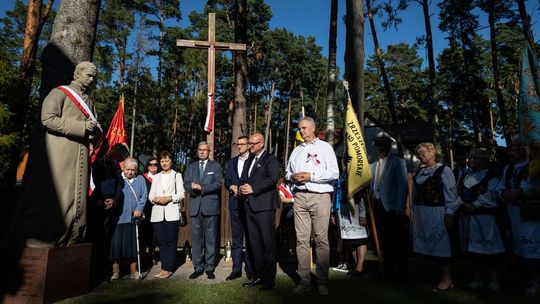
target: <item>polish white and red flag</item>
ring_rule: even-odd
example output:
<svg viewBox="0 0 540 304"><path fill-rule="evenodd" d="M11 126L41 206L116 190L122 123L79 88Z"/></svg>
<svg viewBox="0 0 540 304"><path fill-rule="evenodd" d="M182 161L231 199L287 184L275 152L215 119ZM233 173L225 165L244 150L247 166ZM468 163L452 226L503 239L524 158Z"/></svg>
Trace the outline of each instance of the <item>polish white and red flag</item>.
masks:
<svg viewBox="0 0 540 304"><path fill-rule="evenodd" d="M214 108L215 104L214 99L214 94L208 94L207 110L207 114L205 122L204 129L206 132L210 132L213 130L214 126Z"/></svg>

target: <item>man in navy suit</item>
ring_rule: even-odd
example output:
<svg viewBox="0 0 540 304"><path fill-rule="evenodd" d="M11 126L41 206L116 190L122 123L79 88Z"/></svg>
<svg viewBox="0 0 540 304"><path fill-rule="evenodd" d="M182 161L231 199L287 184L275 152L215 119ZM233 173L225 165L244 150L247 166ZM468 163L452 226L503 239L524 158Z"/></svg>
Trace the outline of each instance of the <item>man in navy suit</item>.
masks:
<svg viewBox="0 0 540 304"><path fill-rule="evenodd" d="M189 279L195 279L206 272L208 279L215 279L214 271L217 246L217 235L220 210L220 204L219 195L221 187L221 182L222 173L221 166L216 162L208 159L209 153L209 148L207 143L203 141L198 144L198 151L197 153L199 160L189 164L185 172L184 185L185 191L189 193L189 214L191 218L192 230L192 259L195 271L190 275ZM204 245L204 262L203 259L203 243Z"/></svg>
<svg viewBox="0 0 540 304"><path fill-rule="evenodd" d="M249 136L243 135L237 138L236 144L238 151L238 155L229 160L225 177L224 183L229 192L229 204L228 204L230 215L232 234L232 256L233 264L231 273L226 279L227 281L234 280L242 276L242 262L244 259L243 249L244 237L244 232L246 224L245 219L245 213L243 201L238 201L238 186L244 166L250 155L249 148ZM248 279L251 279L252 268L248 246L246 246L245 263L245 269Z"/></svg>
<svg viewBox="0 0 540 304"><path fill-rule="evenodd" d="M255 274L252 280L242 285L245 287L253 287L257 285L262 285L261 291L269 290L273 288L276 274L277 264L277 253L275 231L275 212L279 205L277 186L280 170L280 166L279 162L275 156L268 153L264 148L264 139L262 133L255 133L249 137L250 151L253 155L248 160L245 164L240 181L239 192L241 201L245 202L245 207L247 227L247 233L253 253L255 268Z"/></svg>
<svg viewBox="0 0 540 304"><path fill-rule="evenodd" d="M378 154L379 160L369 165L374 177L372 180L371 189L374 200L374 206L378 230L381 234L384 262L385 279L396 280L405 281L407 277L407 260L408 218L405 213L408 190L406 165L405 167L405 161L394 154L390 153L393 140L385 136L380 136L373 139L373 145Z"/></svg>

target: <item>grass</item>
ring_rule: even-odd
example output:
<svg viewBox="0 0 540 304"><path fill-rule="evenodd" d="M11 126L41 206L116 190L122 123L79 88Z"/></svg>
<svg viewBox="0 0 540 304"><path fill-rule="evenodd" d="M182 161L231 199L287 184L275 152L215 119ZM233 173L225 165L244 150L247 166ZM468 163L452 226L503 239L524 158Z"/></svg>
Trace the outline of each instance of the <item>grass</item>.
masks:
<svg viewBox="0 0 540 304"><path fill-rule="evenodd" d="M466 286L470 280L470 265L465 262L457 262L454 278L457 286L450 291L434 293L430 287L430 281L436 278L436 269L420 258L411 258L411 280L406 286L378 279L375 275L352 279L341 273L331 272L328 284L330 295L326 296L319 296L315 290L300 296L291 293L294 286L293 280L284 274L278 275L275 288L268 292L261 292L256 288L244 288L240 285L245 279L213 284L198 284L193 282L168 280L164 281L153 280L137 281L122 280L111 283L105 282L92 291L82 296L65 300L61 303L69 304L88 303L123 303L127 304L144 303L217 303L221 304L232 303L292 303L296 304L307 303L333 303L337 304L360 303L398 303L402 304L413 303L494 303L517 304L538 303L538 299L528 298L522 295L522 289L519 285L520 279L517 273L508 271L510 267L505 267L500 277L504 287L499 291L493 292L486 289L480 290L470 290ZM366 266L368 273L377 274L377 266L374 261L369 261Z"/></svg>

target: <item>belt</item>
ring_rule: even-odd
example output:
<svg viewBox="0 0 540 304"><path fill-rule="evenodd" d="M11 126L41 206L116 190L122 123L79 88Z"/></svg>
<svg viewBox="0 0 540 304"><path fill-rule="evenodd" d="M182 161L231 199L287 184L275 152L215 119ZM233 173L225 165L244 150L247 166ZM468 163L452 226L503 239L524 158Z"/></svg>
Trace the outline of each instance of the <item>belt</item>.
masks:
<svg viewBox="0 0 540 304"><path fill-rule="evenodd" d="M332 193L330 192L318 192L310 191L306 189L296 189L295 188L294 193L306 193L319 194Z"/></svg>

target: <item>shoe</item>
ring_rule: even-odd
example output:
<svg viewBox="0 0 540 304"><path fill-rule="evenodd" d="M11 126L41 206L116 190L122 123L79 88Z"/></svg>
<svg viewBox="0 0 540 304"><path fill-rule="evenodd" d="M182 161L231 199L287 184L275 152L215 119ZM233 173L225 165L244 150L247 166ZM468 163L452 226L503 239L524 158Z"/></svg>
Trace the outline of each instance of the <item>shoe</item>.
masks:
<svg viewBox="0 0 540 304"><path fill-rule="evenodd" d="M448 285L448 286L444 288L440 287L440 285L437 285L432 288L432 291L435 292L443 291L447 291L453 288L454 287L454 283L453 282Z"/></svg>
<svg viewBox="0 0 540 304"><path fill-rule="evenodd" d="M318 294L321 295L328 295L329 293L329 291L327 287L325 286L327 285L318 285Z"/></svg>
<svg viewBox="0 0 540 304"><path fill-rule="evenodd" d="M111 277L110 280L111 281L118 280L120 277L120 273L116 272L114 272Z"/></svg>
<svg viewBox="0 0 540 304"><path fill-rule="evenodd" d="M263 284L262 279L258 278L257 278L245 283L242 284L243 287L247 287L249 288L253 287L257 285L261 285Z"/></svg>
<svg viewBox="0 0 540 304"><path fill-rule="evenodd" d="M483 288L484 287L484 283L481 281L475 280L471 282L468 286L468 287L472 289L476 289Z"/></svg>
<svg viewBox="0 0 540 304"><path fill-rule="evenodd" d="M262 291L266 291L270 290L274 288L274 284L273 283L271 284L265 284L258 290Z"/></svg>
<svg viewBox="0 0 540 304"><path fill-rule="evenodd" d="M311 291L312 287L311 285L299 284L293 289L293 293L299 295L303 294L307 292Z"/></svg>
<svg viewBox="0 0 540 304"><path fill-rule="evenodd" d="M172 272L170 272L162 270L159 274L153 276L156 278L159 279L166 279L172 276Z"/></svg>
<svg viewBox="0 0 540 304"><path fill-rule="evenodd" d="M202 271L194 271L189 277L189 279L196 279L201 276L204 272Z"/></svg>
<svg viewBox="0 0 540 304"><path fill-rule="evenodd" d="M500 289L501 285L498 281L492 281L488 284L488 288L493 291L498 291Z"/></svg>
<svg viewBox="0 0 540 304"><path fill-rule="evenodd" d="M139 272L135 272L130 274L130 279L133 280L137 280L141 278L141 276Z"/></svg>
<svg viewBox="0 0 540 304"><path fill-rule="evenodd" d="M332 267L331 269L337 271L341 271L344 266L346 267L345 263L340 262L336 267Z"/></svg>
<svg viewBox="0 0 540 304"><path fill-rule="evenodd" d="M208 279L212 279L212 280L216 278L214 272L212 271L206 271L207 277Z"/></svg>
<svg viewBox="0 0 540 304"><path fill-rule="evenodd" d="M243 275L239 272L231 272L231 273L227 278L226 276L226 281L229 281L234 280L238 278L241 278L242 276Z"/></svg>

